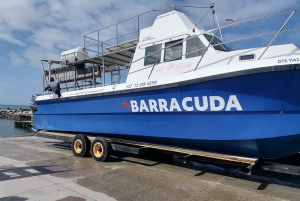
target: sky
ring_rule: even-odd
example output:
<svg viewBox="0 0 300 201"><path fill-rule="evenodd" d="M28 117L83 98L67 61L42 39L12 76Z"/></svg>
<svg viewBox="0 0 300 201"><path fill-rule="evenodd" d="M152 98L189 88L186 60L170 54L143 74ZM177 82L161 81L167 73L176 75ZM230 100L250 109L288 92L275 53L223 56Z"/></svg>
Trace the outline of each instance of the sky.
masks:
<svg viewBox="0 0 300 201"><path fill-rule="evenodd" d="M29 105L32 94L43 93L41 59L60 60L60 55L62 51L75 48L84 45L83 35L90 32L150 10L157 9L170 5L178 6L200 6L209 7L212 0L186 0L182 1L162 0L128 0L124 1L116 0L14 0L0 0L0 104L23 105ZM216 11L220 26L230 24L225 20L237 18L237 21L252 17L288 10L300 9L300 4L299 0L276 1L272 0L214 0ZM267 19L266 22L259 21L251 23L240 28L229 28L221 33L225 41L260 33L278 30L289 16L283 15L273 19ZM249 48L266 46L273 36L273 35L250 41L244 41L230 44L233 49ZM298 31L284 33L278 37L274 44L294 43L300 49L300 35ZM209 9L179 8L179 12L183 12L197 24ZM142 28L151 26L156 16L170 10L161 11L141 16L140 23ZM137 21L129 21L119 27L120 34L137 30ZM214 28L210 12L199 24L207 30ZM285 28L300 27L300 14L298 11ZM115 29L100 33L100 38L104 40L115 33Z"/></svg>

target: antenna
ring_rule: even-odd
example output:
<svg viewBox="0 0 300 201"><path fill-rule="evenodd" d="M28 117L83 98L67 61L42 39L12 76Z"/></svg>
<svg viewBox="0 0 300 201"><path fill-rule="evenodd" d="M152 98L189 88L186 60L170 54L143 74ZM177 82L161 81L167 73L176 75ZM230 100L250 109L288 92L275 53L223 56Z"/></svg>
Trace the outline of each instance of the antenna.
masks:
<svg viewBox="0 0 300 201"><path fill-rule="evenodd" d="M212 1L211 6L213 18L215 14L216 18L217 24L221 39L223 42L223 39L220 27L219 22L215 8L215 6L213 0Z"/></svg>

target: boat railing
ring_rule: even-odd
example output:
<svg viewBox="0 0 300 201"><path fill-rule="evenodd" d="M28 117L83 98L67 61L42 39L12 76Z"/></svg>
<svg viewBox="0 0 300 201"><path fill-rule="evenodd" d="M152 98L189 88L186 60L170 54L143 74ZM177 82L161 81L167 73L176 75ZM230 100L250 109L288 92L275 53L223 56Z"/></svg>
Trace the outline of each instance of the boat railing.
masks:
<svg viewBox="0 0 300 201"><path fill-rule="evenodd" d="M140 20L141 16L155 12L164 11L162 10L170 9L174 10L176 8L172 5L157 9L153 9L139 14L119 22L88 33L83 35L84 39L84 46L88 52L93 52L97 54L95 55L100 55L105 53L105 47L114 46L118 49L119 44L123 41L122 38L133 35L134 39L139 38L140 30L142 29L141 26ZM138 30L127 33L120 35L118 35L122 32L119 30L121 25L132 20L136 20L137 28L137 29ZM100 40L100 32L108 29L112 27L115 31L115 33L114 37L104 40ZM93 41L93 43L89 45L90 41ZM113 43L108 43L110 41ZM94 49L90 48L94 47Z"/></svg>
<svg viewBox="0 0 300 201"><path fill-rule="evenodd" d="M275 36L272 39L262 54L258 58L259 61L270 46L275 40L279 35L281 32L285 32L283 30L284 28L294 15L295 13L300 11L300 9L295 9L297 10L291 10L280 12L275 13L261 16L248 19L240 21L216 28L209 31L207 32L212 32L218 30L230 27L253 21L260 20L266 18L272 17L285 14L289 14L290 12L290 15L279 30L277 31ZM291 28L289 31L292 30Z"/></svg>
<svg viewBox="0 0 300 201"><path fill-rule="evenodd" d="M296 27L287 29L284 29L288 22L291 20L295 13L300 11L300 9L295 9L297 10L292 10L280 12L275 13L252 18L240 21L239 21L226 25L207 31L206 33L213 33L214 35L213 37L216 37L217 32L223 29L242 24L271 17L272 17L285 14L290 14L289 16L279 30L264 33L252 35L226 41L213 45L211 44L213 39L213 38L209 41L209 45L207 47L199 48L188 53L182 54L178 57L174 58L175 60L182 57L183 56L194 53L195 52L201 50L205 50L205 54L209 47L213 47L224 44L229 44L235 42L251 39L268 35L275 34L275 35L269 43L268 45L263 52L258 58L257 56L257 60L260 60L265 53L271 45L279 35L280 33L285 32L300 30L300 27ZM184 39L178 42L150 53L124 66L125 68L130 66L134 63L141 60L153 55L167 48L169 48L178 44L184 41L189 40L195 37L200 37L198 36L203 35L203 33L199 34L197 34L190 37ZM151 68L153 68L152 69L148 77L148 79L150 78L153 70L156 64L152 64L154 65L147 66L138 70L130 72L126 74L122 74L121 76L127 76L127 75ZM197 70L204 56L203 54L199 60L199 61L194 70ZM163 61L159 64L163 63L168 62L170 61ZM116 85L115 83L114 88L116 88L117 84ZM155 41L154 43L151 44L155 44ZM120 77L119 80L121 79Z"/></svg>
<svg viewBox="0 0 300 201"><path fill-rule="evenodd" d="M50 77L52 77L60 83L62 91L71 91L75 90L80 89L90 88L102 85L101 81L97 81L96 78L101 78L102 74L99 66L94 64L77 66L73 65L66 65L58 61L53 62L52 60L42 60L43 74L43 88L49 84ZM43 66L45 61L48 65L48 67Z"/></svg>
<svg viewBox="0 0 300 201"><path fill-rule="evenodd" d="M247 40L264 36L275 34L275 35L269 43L261 55L256 57L256 61L257 60L261 59L264 54L276 39L280 33L292 31L300 30L300 27L285 28L288 23L293 17L295 13L300 11L300 8L295 10L279 12L239 21L238 21L204 32L213 35L213 37L217 37L217 33L221 30L246 23L254 21L277 16L286 14L290 14L283 24L279 30L273 31L264 32L264 33L253 34L234 39L229 40L213 45L211 43L213 39L210 40L208 46L203 48L199 48L193 51L183 54L181 54L178 58L195 52L203 49L207 51L209 47L214 47L218 45L234 43L235 42ZM195 37L198 37L204 33L188 36L184 36L183 40L166 47L160 49L154 52L152 52L142 57L130 62L123 66L119 66L118 70L118 79L114 81L111 80L110 85L113 85L114 90L119 83L121 79L125 77L129 74L132 74L150 68L152 68L149 74L148 79L150 79L153 70L156 64L150 65L135 71L125 72L125 70L128 70L132 64L151 56L160 52L167 48L174 46L184 41L190 40ZM102 68L103 72L102 74L106 72L103 67L106 66L105 63L94 65L92 58L84 62L91 63L90 67L93 67L92 77L93 83L82 87L76 87L76 83L73 88L67 88L67 90L73 90L80 89L86 87L95 87L100 85L107 86L108 84L104 82L96 82L95 79L97 77L95 67L99 68L98 77L101 77L101 72L100 68ZM103 52L99 55L95 57L104 59L102 58L106 55L115 53L119 51L121 47L115 46L119 49L117 49L108 53ZM104 41L97 41L96 45L97 44L101 44L105 44L111 47L115 47L112 44L106 43L110 40L106 40ZM205 67L200 65L205 53L199 59L199 61L194 70ZM99 29L95 31L90 33L98 33ZM75 75L74 80L75 84L77 80ZM170 62L168 61L162 61L160 63ZM158 43L157 42L151 43L153 44ZM142 47L136 47L139 48L144 48ZM42 75L45 76L45 73ZM108 26L110 27L114 25ZM86 38L88 37L86 34Z"/></svg>

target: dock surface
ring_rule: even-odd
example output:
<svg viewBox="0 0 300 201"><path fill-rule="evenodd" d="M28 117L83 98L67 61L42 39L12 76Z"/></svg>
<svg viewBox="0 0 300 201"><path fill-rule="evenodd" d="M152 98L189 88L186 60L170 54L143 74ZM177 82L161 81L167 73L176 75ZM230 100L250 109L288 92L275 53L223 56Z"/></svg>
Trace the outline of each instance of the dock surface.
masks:
<svg viewBox="0 0 300 201"><path fill-rule="evenodd" d="M71 149L61 141L30 136L28 137L0 138L0 197L4 200L116 200L132 201L137 200L184 200L188 201L211 200L283 200L299 200L300 194L299 176L293 175L294 181L281 181L275 178L256 176L239 173L239 169L225 169L212 164L200 165L193 165L182 163L178 160L171 162L166 162L158 157L137 157L117 152L108 162L96 162L91 157L81 158L73 156Z"/></svg>

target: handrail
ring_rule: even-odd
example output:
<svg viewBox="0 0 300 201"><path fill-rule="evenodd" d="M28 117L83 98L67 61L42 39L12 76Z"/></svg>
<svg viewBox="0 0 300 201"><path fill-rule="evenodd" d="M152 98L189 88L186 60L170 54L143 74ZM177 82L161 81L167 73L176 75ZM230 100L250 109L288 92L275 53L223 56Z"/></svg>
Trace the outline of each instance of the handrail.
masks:
<svg viewBox="0 0 300 201"><path fill-rule="evenodd" d="M174 5L170 5L159 9L154 9L141 13L137 15L124 20L108 26L102 28L88 33L83 35L84 39L84 47L86 47L86 39L91 39L98 42L87 46L93 46L98 44L98 51L94 51L99 54L100 52L100 46L101 42L103 47L103 45L102 41L99 41L99 31L112 27L115 27L116 31L116 37L107 40L105 41L110 41L114 39L116 40L116 44L117 48L119 43L118 39L127 35L133 34L136 33L138 34L138 38L139 38L140 32L140 16L144 15L151 12L156 12L164 10L170 8L172 8L172 10L175 10ZM133 19L137 19L137 29L139 29L135 32L131 32L131 33L120 36L118 36L119 28L118 29L119 24L120 24ZM88 37L88 35L98 32L98 36L97 38L98 40ZM104 51L102 46L102 55Z"/></svg>
<svg viewBox="0 0 300 201"><path fill-rule="evenodd" d="M94 33L98 31L100 31L107 28L114 26L127 21L131 19L133 19L139 16L146 14L150 12L156 12L164 10L168 8L172 7L174 11L174 5L169 5L171 6L164 7L160 9L153 9L142 13L129 18L114 24L108 26L97 30L91 32L83 35L84 36L88 35L92 33Z"/></svg>
<svg viewBox="0 0 300 201"><path fill-rule="evenodd" d="M180 6L176 7L176 9L181 8L185 8L183 7L190 8L212 8L215 6L211 5L210 7L206 7L192 6Z"/></svg>
<svg viewBox="0 0 300 201"><path fill-rule="evenodd" d="M271 41L270 42L266 48L263 52L258 59L259 61L261 58L268 49L273 42L278 36L282 31L283 29L293 16L296 11L293 11L289 17L278 31Z"/></svg>
<svg viewBox="0 0 300 201"><path fill-rule="evenodd" d="M218 28L212 29L205 32L212 32L216 30L225 28L245 23L258 20L270 17L273 17L279 15L290 13L294 11L298 12L299 10L300 12L300 9L295 9L297 10L291 10L279 12L271 14L265 15L260 16L244 20L235 22L233 23L231 23L227 25L222 26Z"/></svg>
<svg viewBox="0 0 300 201"><path fill-rule="evenodd" d="M134 31L136 32L132 32L127 34L122 35L118 37L113 38L102 41L98 41L94 39L91 39L97 41L97 43L89 44L91 45L87 45L84 47L87 47L95 45L102 43L109 45L110 46L114 46L107 43L105 43L105 42L115 39L130 35L136 33L138 33L138 31Z"/></svg>

